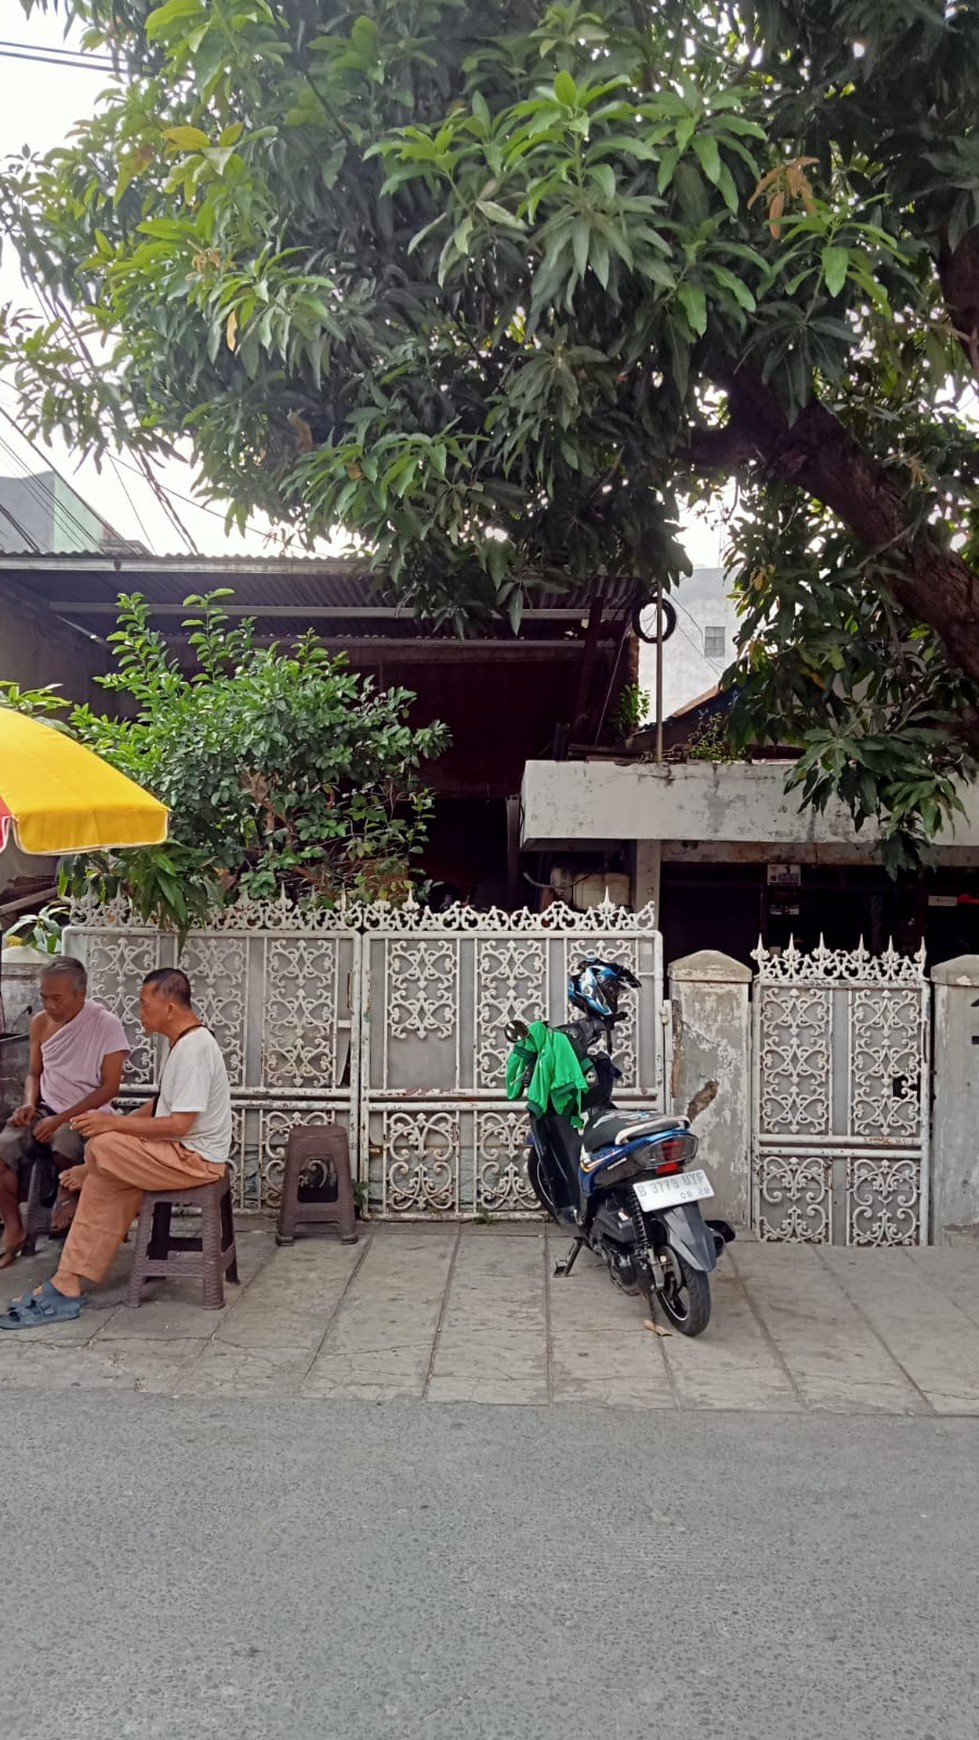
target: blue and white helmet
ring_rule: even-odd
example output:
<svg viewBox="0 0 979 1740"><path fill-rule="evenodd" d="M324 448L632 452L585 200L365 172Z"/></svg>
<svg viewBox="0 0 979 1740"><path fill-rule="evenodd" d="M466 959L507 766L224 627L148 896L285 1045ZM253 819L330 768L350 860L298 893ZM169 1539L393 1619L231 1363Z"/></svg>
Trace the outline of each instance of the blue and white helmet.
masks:
<svg viewBox="0 0 979 1740"><path fill-rule="evenodd" d="M570 1003L587 1014L604 1021L613 1020L618 1012L619 995L623 986L638 990L639 981L631 970L623 965L595 957L587 959L569 979L568 995Z"/></svg>

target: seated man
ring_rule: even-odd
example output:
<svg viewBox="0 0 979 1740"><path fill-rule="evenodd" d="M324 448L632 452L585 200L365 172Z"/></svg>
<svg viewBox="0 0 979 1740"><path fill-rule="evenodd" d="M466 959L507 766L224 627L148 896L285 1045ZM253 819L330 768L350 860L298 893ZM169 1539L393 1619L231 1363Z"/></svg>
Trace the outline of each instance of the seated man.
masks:
<svg viewBox="0 0 979 1740"><path fill-rule="evenodd" d="M229 1081L218 1043L192 1010L190 981L179 969L158 969L144 980L140 1001L141 1022L148 1033L164 1035L170 1043L157 1098L125 1117L90 1111L77 1116L72 1123L87 1142L84 1164L62 1174L62 1186L81 1195L56 1275L35 1292L12 1301L8 1314L0 1317L0 1329L19 1329L77 1317L87 1301L82 1292L82 1278L98 1284L105 1276L139 1209L144 1190L185 1189L214 1182L224 1175L231 1148L232 1123Z"/></svg>
<svg viewBox="0 0 979 1740"><path fill-rule="evenodd" d="M73 1117L109 1104L119 1092L123 1070L130 1048L120 1020L102 1005L86 1000L87 974L80 961L64 958L54 961L42 973L40 992L43 1008L31 1022L29 1067L24 1090L24 1102L0 1133L0 1216L5 1230L0 1269L10 1268L24 1246L25 1232L20 1206L21 1170L36 1157L35 1143L49 1148L52 1162L59 1173L83 1158L83 1135L72 1127ZM60 1224L68 1224L70 1210Z"/></svg>

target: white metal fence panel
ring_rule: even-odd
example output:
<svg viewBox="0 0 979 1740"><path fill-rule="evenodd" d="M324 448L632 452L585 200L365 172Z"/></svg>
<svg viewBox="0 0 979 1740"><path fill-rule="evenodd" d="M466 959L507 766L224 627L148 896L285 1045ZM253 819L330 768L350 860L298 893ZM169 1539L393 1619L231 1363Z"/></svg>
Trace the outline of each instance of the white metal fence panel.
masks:
<svg viewBox="0 0 979 1740"><path fill-rule="evenodd" d="M526 1137L526 1112L505 1098L506 1024L515 1017L559 1024L568 1019L568 975L587 955L599 953L628 965L640 977L641 992L623 1001L628 1017L616 1031L616 1056L622 1070L621 1099L663 1106L662 951L651 910L636 914L605 905L584 914L556 905L544 913L477 912L460 906L442 915L418 907L369 909L363 948L364 1050L361 1071L361 1168L372 1202L383 1215L402 1218L476 1214L511 1215L536 1210L522 1161Z"/></svg>
<svg viewBox="0 0 979 1740"><path fill-rule="evenodd" d="M923 953L903 957L891 949L877 958L865 950L831 951L822 946L808 954L791 947L778 955L757 949L758 972L753 989L753 1070L752 1163L754 1225L763 1240L870 1245L923 1244L928 1238L930 995Z"/></svg>
<svg viewBox="0 0 979 1740"><path fill-rule="evenodd" d="M181 952L175 935L129 923L125 907L84 911L66 934L66 949L87 963L91 995L120 1015L134 1048L125 1079L125 1101L136 1104L154 1090L161 1060L161 1044L142 1033L138 1012L139 986L149 971L178 962L192 982L196 1007L222 1047L231 1085L235 1128L233 1159L236 1204L240 1207L275 1207L279 1199L285 1146L291 1129L298 1123L340 1123L356 1143L360 1017L360 936L345 911L300 914L286 903L241 903L230 909L220 925L190 933Z"/></svg>
<svg viewBox="0 0 979 1740"><path fill-rule="evenodd" d="M238 1207L275 1207L279 1201L285 1143L297 1123L339 1123L349 1132L353 1170L375 1213L395 1218L524 1213L534 1208L523 1169L526 1111L505 1101L506 1023L516 1017L564 1022L568 973L588 954L600 953L629 965L642 982L615 1037L623 1100L662 1106L665 1080L661 942L651 910L635 914L607 904L583 914L557 904L544 914L481 912L459 906L441 915L413 906L374 905L313 913L282 902L240 902L210 929L192 932L181 951L175 936L135 922L124 905L80 910L66 936L67 951L87 962L92 996L120 1014L134 1047L123 1096L133 1104L152 1093L161 1063L160 1046L141 1032L138 1010L139 986L148 971L178 962L191 979L197 1008L223 1048L231 1082L235 1121L235 1194Z"/></svg>

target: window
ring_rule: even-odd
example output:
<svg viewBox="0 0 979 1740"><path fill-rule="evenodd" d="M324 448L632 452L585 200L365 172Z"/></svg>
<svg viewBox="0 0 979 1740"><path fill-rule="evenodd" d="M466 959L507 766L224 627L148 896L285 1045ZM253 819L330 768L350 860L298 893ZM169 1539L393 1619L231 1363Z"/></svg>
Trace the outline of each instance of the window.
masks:
<svg viewBox="0 0 979 1740"><path fill-rule="evenodd" d="M726 655L726 632L723 626L707 626L704 631L704 653L707 658L722 660Z"/></svg>

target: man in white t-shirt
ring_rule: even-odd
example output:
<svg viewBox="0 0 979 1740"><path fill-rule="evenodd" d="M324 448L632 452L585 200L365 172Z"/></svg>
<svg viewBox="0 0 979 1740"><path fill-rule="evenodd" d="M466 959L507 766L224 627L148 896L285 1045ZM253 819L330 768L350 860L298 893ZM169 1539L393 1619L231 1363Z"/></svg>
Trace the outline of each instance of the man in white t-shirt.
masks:
<svg viewBox="0 0 979 1740"><path fill-rule="evenodd" d="M92 1111L73 1118L72 1125L87 1142L85 1164L61 1173L61 1188L81 1195L56 1275L36 1291L12 1302L8 1315L0 1317L0 1329L19 1329L76 1317L87 1301L82 1292L82 1278L98 1284L104 1277L138 1212L144 1190L187 1189L222 1178L230 1155L232 1124L229 1081L220 1049L192 1008L190 982L180 969L160 969L148 975L141 989L140 1012L144 1030L166 1036L171 1046L162 1073L158 1097L125 1117Z"/></svg>

